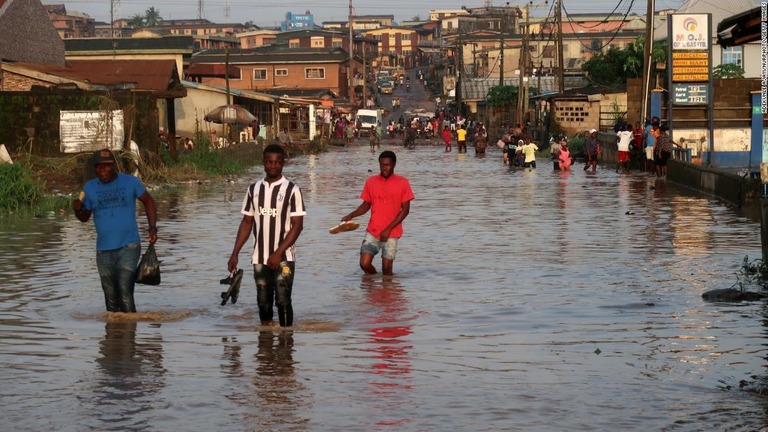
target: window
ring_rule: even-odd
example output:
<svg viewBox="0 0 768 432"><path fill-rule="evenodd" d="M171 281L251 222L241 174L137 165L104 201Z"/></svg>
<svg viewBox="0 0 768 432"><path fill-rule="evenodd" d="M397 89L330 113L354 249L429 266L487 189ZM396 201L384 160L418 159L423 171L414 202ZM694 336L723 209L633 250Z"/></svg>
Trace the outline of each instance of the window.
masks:
<svg viewBox="0 0 768 432"><path fill-rule="evenodd" d="M275 72L275 76L280 76L285 77L283 76L288 76L288 70L286 69L276 69Z"/></svg>
<svg viewBox="0 0 768 432"><path fill-rule="evenodd" d="M593 52L597 52L601 50L602 45L600 40L592 40L591 43L591 49Z"/></svg>
<svg viewBox="0 0 768 432"><path fill-rule="evenodd" d="M554 46L545 46L542 54L543 58L554 58Z"/></svg>
<svg viewBox="0 0 768 432"><path fill-rule="evenodd" d="M741 46L737 46L735 47L730 47L722 50L722 64L734 64L742 67L743 47Z"/></svg>
<svg viewBox="0 0 768 432"><path fill-rule="evenodd" d="M411 38L411 34L409 33L403 33L401 36L401 40L410 40Z"/></svg>
<svg viewBox="0 0 768 432"><path fill-rule="evenodd" d="M296 40L291 40L293 41L289 41L289 48L300 48L300 41Z"/></svg>
<svg viewBox="0 0 768 432"><path fill-rule="evenodd" d="M254 69L253 72L253 79L256 80L266 80L267 78L267 69Z"/></svg>
<svg viewBox="0 0 768 432"><path fill-rule="evenodd" d="M305 79L325 79L325 69L323 68L305 68Z"/></svg>

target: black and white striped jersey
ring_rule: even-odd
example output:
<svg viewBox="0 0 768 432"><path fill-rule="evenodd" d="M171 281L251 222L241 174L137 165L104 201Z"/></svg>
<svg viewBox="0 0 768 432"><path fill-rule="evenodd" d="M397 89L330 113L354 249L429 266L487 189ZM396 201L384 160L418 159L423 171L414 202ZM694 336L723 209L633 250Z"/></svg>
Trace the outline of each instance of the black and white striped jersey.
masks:
<svg viewBox="0 0 768 432"><path fill-rule="evenodd" d="M298 186L284 177L271 184L263 180L251 184L244 199L241 214L254 217L254 250L252 262L256 264L266 264L269 257L278 247L287 234L291 227L291 216L302 216L306 214L302 196ZM286 251L281 260L286 261L295 261L295 245L291 245Z"/></svg>

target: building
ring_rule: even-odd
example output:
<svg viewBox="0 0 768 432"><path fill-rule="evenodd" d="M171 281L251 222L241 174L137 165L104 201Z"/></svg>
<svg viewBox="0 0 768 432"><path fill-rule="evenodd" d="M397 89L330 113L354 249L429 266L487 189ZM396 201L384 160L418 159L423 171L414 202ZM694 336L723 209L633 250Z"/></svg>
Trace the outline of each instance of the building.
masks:
<svg viewBox="0 0 768 432"><path fill-rule="evenodd" d="M228 84L232 88L280 95L284 94L315 96L326 93L345 98L350 96L348 76L349 54L345 49L336 47L316 48L301 47L291 48L282 45L274 45L246 50L233 50L228 53L220 50L210 50L194 54L190 61L190 68L203 64L235 65L240 71L239 75L230 78ZM207 85L223 87L227 85L225 78L203 77L199 81L193 74L186 74L189 81L197 81ZM353 66L356 71L362 69L362 63L356 60Z"/></svg>
<svg viewBox="0 0 768 432"><path fill-rule="evenodd" d="M178 71L182 71L186 62L191 56L193 52L193 38L189 36L166 36L164 37L103 39L99 38L77 39L68 39L64 41L67 61L88 59L93 60L173 60Z"/></svg>
<svg viewBox="0 0 768 432"><path fill-rule="evenodd" d="M64 4L56 4L54 5L46 5L44 6L47 11L51 21L62 39L73 38L84 38L96 36L95 24L95 20L86 14L74 11L67 11Z"/></svg>
<svg viewBox="0 0 768 432"><path fill-rule="evenodd" d="M269 45L275 43L277 37L278 31L269 29L260 29L256 30L251 30L239 33L234 36L239 40L240 48L247 49Z"/></svg>

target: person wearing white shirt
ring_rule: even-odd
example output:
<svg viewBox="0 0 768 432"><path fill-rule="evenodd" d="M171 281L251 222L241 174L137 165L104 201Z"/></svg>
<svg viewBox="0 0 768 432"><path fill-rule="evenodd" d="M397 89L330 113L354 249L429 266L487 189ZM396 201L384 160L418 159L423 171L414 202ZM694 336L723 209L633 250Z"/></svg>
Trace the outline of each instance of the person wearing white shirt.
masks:
<svg viewBox="0 0 768 432"><path fill-rule="evenodd" d="M618 164L615 171L618 172L620 168L626 172L627 171L630 157L630 143L633 138L633 134L631 125L627 124L617 133L618 153Z"/></svg>

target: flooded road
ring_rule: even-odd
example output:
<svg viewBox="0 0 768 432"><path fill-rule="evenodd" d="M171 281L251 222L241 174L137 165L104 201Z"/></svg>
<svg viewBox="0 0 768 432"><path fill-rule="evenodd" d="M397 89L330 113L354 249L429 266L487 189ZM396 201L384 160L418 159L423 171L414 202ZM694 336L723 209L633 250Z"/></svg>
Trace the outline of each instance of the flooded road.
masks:
<svg viewBox="0 0 768 432"><path fill-rule="evenodd" d="M219 306L226 265L240 218L239 208L248 183L262 174L260 167L236 182L187 185L153 192L160 207L158 254L162 262L162 286L137 286L138 322L106 316L95 263L95 229L71 216L3 221L0 227L0 380L3 429L25 431L172 431L179 430L244 431L469 431L758 430L767 424L765 398L754 391L766 380L766 336L763 305L702 303L702 291L733 286L744 257L760 258L759 224L716 201L637 173L618 175L602 166L596 175L584 174L577 163L573 172L552 172L549 162L541 159L538 170L511 170L502 165L500 151L494 147L485 158L442 152L442 146L421 145L409 151L386 145L398 153L397 173L409 177L416 197L404 227L393 278L364 277L357 263L363 230L330 236L327 230L358 205L364 179L378 171L377 157L366 144L290 160L283 173L302 187L308 212L299 242L294 290L295 328L292 332L259 328L252 269L247 268L238 304Z"/></svg>

